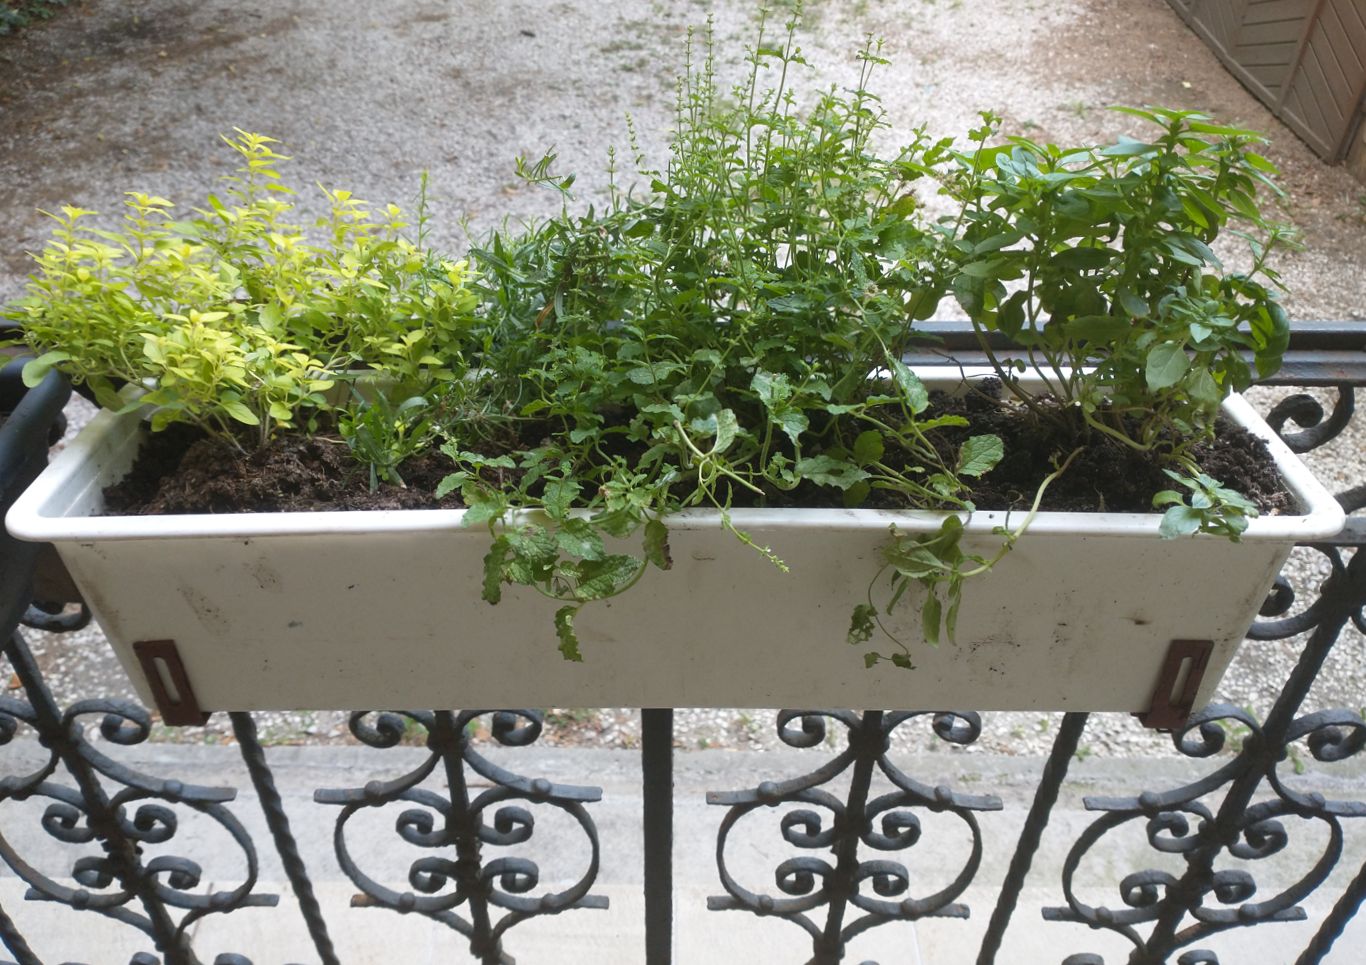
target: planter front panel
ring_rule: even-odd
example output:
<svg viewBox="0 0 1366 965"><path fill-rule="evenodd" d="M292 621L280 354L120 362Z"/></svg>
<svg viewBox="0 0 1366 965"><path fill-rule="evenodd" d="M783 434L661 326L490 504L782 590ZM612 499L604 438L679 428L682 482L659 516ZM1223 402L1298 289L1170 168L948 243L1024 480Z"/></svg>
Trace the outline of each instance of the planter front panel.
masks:
<svg viewBox="0 0 1366 965"><path fill-rule="evenodd" d="M204 540L173 548L156 540L93 545L67 552L68 564L133 679L141 685L131 641L174 639L203 709L308 709L417 706L699 706L1146 710L1170 639L1215 639L1209 686L1225 667L1285 556L1279 548L1241 547L1214 539L1168 543L1104 537L1026 537L994 571L967 584L956 644L934 648L920 642L914 598L906 598L887 626L911 645L917 670L862 666L862 651L845 643L851 608L865 596L885 530L752 530L792 567L785 575L718 528L674 533L672 572L652 571L623 597L586 607L578 623L586 660L570 664L556 653L552 602L518 587L494 607L478 598L487 534L479 530L388 535ZM1176 607L1192 595L1191 573L1207 574L1194 614Z"/></svg>

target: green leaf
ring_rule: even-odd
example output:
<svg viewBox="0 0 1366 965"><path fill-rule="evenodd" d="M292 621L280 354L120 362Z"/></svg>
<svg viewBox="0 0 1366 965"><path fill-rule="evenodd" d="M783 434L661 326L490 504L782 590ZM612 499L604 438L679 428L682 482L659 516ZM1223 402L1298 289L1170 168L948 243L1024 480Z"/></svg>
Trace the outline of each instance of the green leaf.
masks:
<svg viewBox="0 0 1366 965"><path fill-rule="evenodd" d="M506 538L518 557L518 561L526 564L537 573L531 582L540 582L541 572L549 569L559 556L559 544L554 535L540 525L528 525L517 531L506 534Z"/></svg>
<svg viewBox="0 0 1366 965"><path fill-rule="evenodd" d="M845 508L856 508L865 502L871 490L871 485L864 479L855 483L844 491L842 503Z"/></svg>
<svg viewBox="0 0 1366 965"><path fill-rule="evenodd" d="M239 401L220 401L219 406L233 419L244 424L253 426L261 424L259 418L246 405Z"/></svg>
<svg viewBox="0 0 1366 965"><path fill-rule="evenodd" d="M868 603L857 604L852 612L850 627L847 634L847 642L852 645L859 645L868 642L872 637L875 629L876 609ZM874 663L877 658L874 653Z"/></svg>
<svg viewBox="0 0 1366 965"><path fill-rule="evenodd" d="M506 538L501 536L494 540L484 559L484 572L482 598L490 604L498 604L501 599L501 587L504 577L504 564L511 552L511 548Z"/></svg>
<svg viewBox="0 0 1366 965"><path fill-rule="evenodd" d="M898 358L889 358L888 361L896 383L905 397L907 403L913 414L919 414L927 408L929 403L929 395L920 379Z"/></svg>
<svg viewBox="0 0 1366 965"><path fill-rule="evenodd" d="M874 652L869 652L864 654L865 669L871 669L876 665L880 658L878 653Z"/></svg>
<svg viewBox="0 0 1366 965"><path fill-rule="evenodd" d="M978 255L996 251L1016 243L1022 238L1022 233L1014 229L995 235L975 245L972 253Z"/></svg>
<svg viewBox="0 0 1366 965"><path fill-rule="evenodd" d="M1152 502L1154 509L1173 504L1180 504L1184 502L1184 498L1182 494L1173 490L1163 490L1154 495Z"/></svg>
<svg viewBox="0 0 1366 965"><path fill-rule="evenodd" d="M1184 196L1181 200L1182 207L1188 218L1199 228L1207 229L1211 223L1209 215L1196 200Z"/></svg>
<svg viewBox="0 0 1366 965"><path fill-rule="evenodd" d="M846 461L836 459L825 454L819 456L804 458L798 461L794 468L797 474L819 485L829 485L845 490L861 480L868 478L868 473L859 467Z"/></svg>
<svg viewBox="0 0 1366 965"><path fill-rule="evenodd" d="M871 429L863 432L856 438L853 449L854 458L860 465L866 465L880 461L886 449L880 432L876 430Z"/></svg>
<svg viewBox="0 0 1366 965"><path fill-rule="evenodd" d="M506 497L467 482L462 488L462 498L467 507L462 520L462 525L476 525L501 518L508 508Z"/></svg>
<svg viewBox="0 0 1366 965"><path fill-rule="evenodd" d="M933 289L923 288L915 291L910 298L907 304L906 309L912 319L916 321L923 321L932 317L937 310L942 292Z"/></svg>
<svg viewBox="0 0 1366 965"><path fill-rule="evenodd" d="M945 564L931 548L919 542L907 542L888 553L888 560L898 573L910 579L929 579L938 577L945 571Z"/></svg>
<svg viewBox="0 0 1366 965"><path fill-rule="evenodd" d="M719 455L724 453L734 441L738 433L738 421L734 412L727 408L713 415L701 420L694 420L692 426L696 429L714 436L714 442L709 451L713 454Z"/></svg>
<svg viewBox="0 0 1366 965"><path fill-rule="evenodd" d="M1065 330L1069 336L1079 341L1099 343L1109 343L1118 339L1130 331L1132 323L1127 318L1104 315L1084 315L1065 322Z"/></svg>
<svg viewBox="0 0 1366 965"><path fill-rule="evenodd" d="M995 271L1001 262L997 260L985 260L968 263L962 266L960 270L961 274L969 277L978 279L994 277Z"/></svg>
<svg viewBox="0 0 1366 965"><path fill-rule="evenodd" d="M1146 301L1132 290L1126 288L1121 290L1118 295L1118 301L1122 309L1133 318L1140 319L1148 317L1150 310Z"/></svg>
<svg viewBox="0 0 1366 965"><path fill-rule="evenodd" d="M967 313L970 318L975 318L983 310L985 294L985 285L984 280L960 273L954 277L952 285L953 293L961 308Z"/></svg>
<svg viewBox="0 0 1366 965"><path fill-rule="evenodd" d="M920 201L914 193L907 193L882 209L882 213L886 216L897 218L903 218L911 216L920 206Z"/></svg>
<svg viewBox="0 0 1366 965"><path fill-rule="evenodd" d="M1004 455L1003 441L997 435L975 435L965 441L959 452L959 462L957 472L961 475L978 477L995 467Z"/></svg>
<svg viewBox="0 0 1366 965"><path fill-rule="evenodd" d="M950 643L956 643L956 629L961 600L961 580L955 580L950 584L948 596L949 603L944 620L946 636Z"/></svg>
<svg viewBox="0 0 1366 965"><path fill-rule="evenodd" d="M1223 393L1215 379L1207 369L1201 368L1192 369L1186 381L1187 390L1191 398L1211 409L1217 408L1223 399Z"/></svg>
<svg viewBox="0 0 1366 965"><path fill-rule="evenodd" d="M1052 266L1065 270L1096 270L1108 266L1111 260L1117 253L1107 248L1078 247L1063 250L1051 258Z"/></svg>
<svg viewBox="0 0 1366 965"><path fill-rule="evenodd" d="M1198 532L1203 522L1203 515L1198 510L1183 504L1173 506L1164 513L1159 529L1161 537L1170 539L1193 534Z"/></svg>
<svg viewBox="0 0 1366 965"><path fill-rule="evenodd" d="M791 294L780 297L769 299L767 305L775 311L782 314L799 315L810 309L812 303L810 299L800 294Z"/></svg>
<svg viewBox="0 0 1366 965"><path fill-rule="evenodd" d="M772 409L791 398L792 392L792 386L787 376L782 374L774 374L759 369L754 375L751 381L751 388L768 408Z"/></svg>
<svg viewBox="0 0 1366 965"><path fill-rule="evenodd" d="M639 366L630 370L626 374L628 379L637 384L651 386L656 384L678 367L673 365L656 363L657 364Z"/></svg>
<svg viewBox="0 0 1366 965"><path fill-rule="evenodd" d="M1203 268L1205 263L1200 257L1192 254L1182 245L1174 239L1164 239L1162 245L1174 260L1195 268Z"/></svg>
<svg viewBox="0 0 1366 965"><path fill-rule="evenodd" d="M462 471L448 474L439 482L434 494L436 499L443 499L462 485L469 477L468 473Z"/></svg>
<svg viewBox="0 0 1366 965"><path fill-rule="evenodd" d="M798 442L800 435L809 428L809 419L800 409L786 408L774 415L774 420L788 437L795 447Z"/></svg>
<svg viewBox="0 0 1366 965"><path fill-rule="evenodd" d="M1158 151L1157 145L1141 142L1122 136L1118 139L1118 143L1101 148L1098 153L1106 157L1132 157Z"/></svg>
<svg viewBox="0 0 1366 965"><path fill-rule="evenodd" d="M556 531L556 539L559 549L566 555L589 560L599 560L605 556L605 547L601 537L588 520L578 517L570 517L563 520Z"/></svg>
<svg viewBox="0 0 1366 965"><path fill-rule="evenodd" d="M558 649L565 660L573 662L584 662L580 649L580 643L574 628L574 619L579 610L579 606L567 605L557 610L554 617L554 623L559 641Z"/></svg>
<svg viewBox="0 0 1366 965"><path fill-rule="evenodd" d="M670 570L673 564L668 539L668 530L665 524L657 519L651 519L646 524L644 534L644 552L647 560L661 570Z"/></svg>
<svg viewBox="0 0 1366 965"><path fill-rule="evenodd" d="M59 362L70 360L70 354L59 350L53 350L28 361L24 366L21 376L24 385L28 388L33 388L43 381L50 369Z"/></svg>
<svg viewBox="0 0 1366 965"><path fill-rule="evenodd" d="M581 484L575 479L551 479L546 482L542 497L542 503L548 515L557 520L564 519L573 503L581 491Z"/></svg>
<svg viewBox="0 0 1366 965"><path fill-rule="evenodd" d="M940 631L942 616L942 608L941 601L932 589L927 595L921 611L922 619L922 629L925 641L934 646L938 646L940 639Z"/></svg>
<svg viewBox="0 0 1366 965"><path fill-rule="evenodd" d="M573 593L575 599L580 601L599 600L615 595L632 582L645 564L640 560L629 555L608 555L601 560L584 562L579 565L579 579Z"/></svg>
<svg viewBox="0 0 1366 965"><path fill-rule="evenodd" d="M1190 367L1190 361L1181 345L1171 342L1162 342L1153 346L1147 354L1145 376L1148 387L1155 391L1171 387L1180 381Z"/></svg>
<svg viewBox="0 0 1366 965"><path fill-rule="evenodd" d="M1028 292L1020 291L1013 294L1003 302L997 312L996 324L999 329L1012 339L1018 336L1022 329L1026 320L1026 307L1028 299Z"/></svg>

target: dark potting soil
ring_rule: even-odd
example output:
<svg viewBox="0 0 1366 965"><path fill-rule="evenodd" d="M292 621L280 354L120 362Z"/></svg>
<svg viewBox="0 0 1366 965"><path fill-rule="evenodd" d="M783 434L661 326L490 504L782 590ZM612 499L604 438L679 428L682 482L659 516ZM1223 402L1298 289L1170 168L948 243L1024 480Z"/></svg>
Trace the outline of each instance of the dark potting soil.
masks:
<svg viewBox="0 0 1366 965"><path fill-rule="evenodd" d="M1064 421L1033 418L1018 404L1001 405L997 400L999 384L984 383L986 390L940 401L946 411L964 414L972 424L966 429L951 430L945 437L959 445L968 435L997 434L1005 443L1001 462L975 484L971 499L981 509L1026 509L1033 503L1038 485L1079 445L1073 430ZM1165 474L1149 455L1104 434L1093 432L1065 472L1050 483L1040 507L1048 511L1152 513L1152 498L1158 491L1172 489L1189 496L1188 490ZM1220 417L1213 441L1195 444L1192 455L1204 473L1243 494L1266 515L1292 510L1295 501L1286 488L1263 441L1248 430Z"/></svg>
<svg viewBox="0 0 1366 965"><path fill-rule="evenodd" d="M458 491L438 501L434 490L453 466L438 450L409 460L400 467L405 486L383 483L371 492L368 468L357 464L340 438L282 436L265 448L243 454L186 426L174 426L148 437L130 474L105 491L107 513L118 515L435 508L461 508ZM1060 423L1031 418L1024 409L978 394L955 399L935 398L940 411L957 411L971 417L972 429L942 436L949 460L967 434L995 433L1004 440L1003 461L978 481L970 498L979 509L1023 509L1032 504L1038 485L1077 445ZM1181 488L1144 454L1098 433L1093 433L1086 448L1045 492L1042 509L1066 511L1150 512L1156 491ZM1211 443L1197 445L1194 456L1207 474L1247 496L1265 515L1285 511L1294 506L1262 441L1247 430L1224 423ZM772 491L766 506L842 506L838 491L806 484L791 492ZM906 508L903 497L884 490L873 490L863 507ZM736 507L743 504L744 491L736 491Z"/></svg>
<svg viewBox="0 0 1366 965"><path fill-rule="evenodd" d="M369 471L354 459L345 443L337 437L282 436L266 447L244 454L185 425L176 425L148 436L128 476L104 490L106 512L112 515L164 515L210 513L439 508L462 508L458 493L439 501L433 495L438 483L452 470L449 458L436 451L406 462L400 470L406 486L383 483L373 492L369 489Z"/></svg>

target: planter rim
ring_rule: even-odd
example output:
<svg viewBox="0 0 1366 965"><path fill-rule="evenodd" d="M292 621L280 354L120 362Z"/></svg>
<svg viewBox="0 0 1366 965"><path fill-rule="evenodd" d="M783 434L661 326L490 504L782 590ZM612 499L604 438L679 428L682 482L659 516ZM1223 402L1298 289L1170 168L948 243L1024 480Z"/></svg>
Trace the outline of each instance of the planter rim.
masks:
<svg viewBox="0 0 1366 965"><path fill-rule="evenodd" d="M484 526L463 526L464 510L430 509L72 517L47 512L53 493L74 479L79 470L112 435L132 428L132 417L103 410L52 461L39 484L32 486L16 500L5 519L9 533L22 540L54 542L153 539L190 535L212 538L251 539L292 536L461 531L476 539L487 534ZM1224 401L1224 414L1265 441L1287 488L1299 502L1304 513L1252 518L1242 539L1311 541L1336 536L1347 520L1340 505L1241 396L1233 395ZM907 531L936 530L946 513L939 511L853 509L775 509L743 508L729 512L735 527L759 532L806 529L885 530L894 524ZM1059 534L1153 537L1159 533L1160 513L1044 512L1039 512L1025 536ZM985 533L1020 520L1024 511L980 510L970 515L960 513L968 532ZM721 512L714 509L689 509L666 517L671 530L720 529ZM915 367L914 372L924 379L993 377L991 368ZM510 522L542 518L536 511L511 514Z"/></svg>

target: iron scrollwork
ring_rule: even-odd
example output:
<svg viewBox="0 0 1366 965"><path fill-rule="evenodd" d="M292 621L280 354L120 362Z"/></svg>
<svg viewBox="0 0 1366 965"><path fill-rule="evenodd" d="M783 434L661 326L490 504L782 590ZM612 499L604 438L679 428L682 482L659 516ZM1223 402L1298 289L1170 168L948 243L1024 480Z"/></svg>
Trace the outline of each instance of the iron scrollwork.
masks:
<svg viewBox="0 0 1366 965"><path fill-rule="evenodd" d="M1320 402L1308 393L1295 393L1278 402L1266 416L1267 423L1282 439L1292 451L1301 454L1324 445L1340 435L1351 421L1355 411L1355 387L1350 384L1336 385L1332 412L1326 414ZM1289 420L1300 427L1300 432L1286 432L1285 426Z"/></svg>
<svg viewBox="0 0 1366 965"><path fill-rule="evenodd" d="M602 799L599 788L556 784L542 778L529 779L499 767L472 746L468 729L479 717L492 713L492 739L507 748L531 745L542 733L542 715L532 710L496 711L469 710L461 712L352 713L349 726L354 736L373 748L391 748L418 731L430 753L419 766L389 781L372 781L359 788L323 789L314 793L316 802L342 807L335 826L334 845L340 866L361 891L354 903L422 915L447 926L468 939L471 953L483 963L511 963L502 945L507 930L529 918L577 909L606 909L609 900L589 893L598 873L600 852L596 826L584 805ZM568 887L551 891L541 889L542 871L536 861L518 856L485 857L485 848L511 848L531 840L537 818L528 805L553 808L573 819L587 839L590 853L586 871ZM412 860L404 890L388 887L361 869L347 844L347 825L358 814L393 804L407 804L394 823L398 836L413 847L435 852ZM448 797L420 786L439 770L447 783ZM466 766L490 785L476 794L466 776Z"/></svg>
<svg viewBox="0 0 1366 965"><path fill-rule="evenodd" d="M1304 738L1314 759L1327 764L1353 756L1362 748L1364 723L1357 715L1342 711L1311 714L1296 720L1280 741L1271 741L1265 728L1243 710L1217 703L1197 714L1172 738L1177 751L1186 757L1207 758L1224 751L1231 725L1244 735L1239 755L1203 778L1177 789L1115 798L1087 797L1086 808L1103 813L1075 842L1064 863L1062 881L1067 906L1045 909L1048 920L1081 923L1120 934L1134 945L1130 963L1168 962L1180 949L1230 929L1306 918L1299 903L1321 886L1341 857L1344 837L1341 819L1366 816L1366 804L1325 799L1320 793L1294 790L1279 774L1290 744ZM1075 875L1083 860L1118 829L1139 822L1152 850L1184 859L1183 873L1153 868L1129 873L1117 884L1122 907L1092 906L1078 898ZM1223 855L1249 863L1269 858L1293 844L1285 818L1321 821L1327 833L1322 853L1306 872L1271 896L1261 894L1252 874L1241 868L1216 868ZM1242 801L1242 787L1262 775L1276 796L1252 804ZM1217 953L1200 947L1183 953L1177 961L1218 965ZM1070 965L1101 964L1100 956L1084 955L1065 959ZM1228 786L1227 794L1216 809L1202 799ZM1149 935L1141 934L1138 925L1152 924Z"/></svg>
<svg viewBox="0 0 1366 965"><path fill-rule="evenodd" d="M981 832L975 812L1001 809L999 797L962 794L942 785L931 788L896 768L889 754L892 732L911 719L929 715L935 735L951 744L970 745L980 736L981 722L976 713L911 713L783 710L777 720L779 739L793 748L811 748L826 740L828 723L840 724L847 732L848 747L812 773L782 781L766 781L749 790L708 793L708 803L728 808L718 835L716 857L725 895L708 898L711 910L739 910L783 919L799 926L811 937L814 962L841 961L847 941L867 930L892 921L912 921L931 916L966 917L969 909L956 901L974 878L982 856ZM804 855L783 861L773 872L777 894L752 890L740 884L727 866L726 851L732 832L744 818L762 809L794 804L779 819L780 836L794 848L830 852L834 860ZM915 896L913 878L905 864L889 857L912 848L922 837L920 812L955 815L971 839L970 856L951 882L931 893ZM823 787L848 773L850 789L843 800ZM891 791L870 797L875 768L893 786ZM888 857L860 858L860 845ZM823 924L812 912L826 908Z"/></svg>
<svg viewBox="0 0 1366 965"><path fill-rule="evenodd" d="M1330 765L1356 756L1366 744L1366 721L1349 709L1300 714L1300 707L1328 654L1349 620L1361 627L1366 599L1366 551L1316 546L1330 560L1331 572L1314 604L1298 615L1259 623L1254 636L1271 640L1313 629L1300 659L1264 722L1237 708L1216 704L1193 716L1172 738L1177 751L1187 758L1210 758L1224 750L1233 728L1243 736L1233 758L1196 782L1164 792L1146 791L1134 797L1086 798L1086 808L1103 813L1076 841L1063 867L1063 890L1068 905L1044 910L1050 920L1078 922L1122 935L1135 947L1128 961L1136 965L1165 962L1183 948L1230 929L1305 918L1299 903L1320 888L1342 855L1345 819L1366 817L1366 803L1328 799L1321 792L1299 790L1281 771L1294 746L1302 743L1314 761ZM1180 874L1151 868L1127 875L1119 884L1122 907L1092 906L1080 900L1073 885L1081 860L1118 827L1142 820L1149 845L1155 851L1179 856L1186 866ZM1327 832L1322 854L1303 875L1267 898L1259 896L1257 883L1248 871L1216 867L1225 856L1252 863L1280 852L1292 843L1286 818L1319 822ZM1319 961L1361 901L1361 893L1346 895L1321 926L1301 961ZM1219 965L1217 952L1194 947L1176 959L1189 965ZM1290 609L1294 595L1280 590L1262 612L1278 618ZM1101 965L1100 956L1086 955L1067 958L1069 965ZM1215 808L1204 801L1217 793L1224 795ZM1271 798L1254 800L1269 789ZM1146 936L1138 927L1152 925Z"/></svg>
<svg viewBox="0 0 1366 965"><path fill-rule="evenodd" d="M16 633L3 650L23 683L28 700L0 697L0 746L7 745L26 730L35 733L47 759L30 774L0 777L0 803L47 800L40 825L51 838L73 848L99 847L99 852L75 856L69 869L74 885L65 884L31 864L0 831L0 857L28 886L27 899L61 903L75 910L95 912L144 932L169 965L194 965L199 962L188 939L192 925L206 916L248 907L276 906L279 896L254 892L259 870L257 852L248 832L227 806L237 792L157 778L126 766L99 750L85 735L87 718L99 714L98 732L108 744L127 747L142 743L151 735L151 713L133 702L115 699L81 700L59 714L23 641ZM199 890L206 879L201 865L190 857L168 854L145 857L146 848L172 841L180 828L181 809L188 809L215 823L231 838L245 860L246 874L237 886L204 894ZM21 959L34 955L6 918L17 942L5 941ZM61 768L73 779L75 787L52 780ZM159 961L148 953L139 953L132 961Z"/></svg>
<svg viewBox="0 0 1366 965"><path fill-rule="evenodd" d="M1366 743L1366 721L1349 709L1300 714L1300 706L1347 623L1366 633L1366 547L1350 536L1310 547L1326 560L1328 573L1312 603L1295 613L1296 591L1284 574L1278 577L1248 637L1273 641L1310 633L1297 665L1263 723L1241 709L1215 703L1193 717L1172 736L1175 749L1187 758L1210 758L1225 750L1231 731L1241 734L1241 745L1231 759L1200 780L1163 792L1147 791L1132 797L1088 797L1085 806L1102 814L1074 843L1064 864L1062 880L1066 906L1044 909L1046 919L1081 923L1120 934L1134 946L1128 962L1138 965L1176 960L1181 965L1219 965L1219 954L1206 947L1189 947L1230 929L1305 918L1300 903L1323 884L1343 854L1344 819L1366 817L1366 803L1331 800L1319 792L1301 790L1281 772L1294 747L1303 745L1314 760L1327 765L1355 757ZM1180 874L1152 868L1130 873L1119 882L1120 907L1088 905L1077 896L1075 875L1083 859L1120 828L1140 821L1152 850L1181 857L1185 866ZM1294 452L1304 453L1326 444L1344 432L1355 411L1355 387L1338 384L1331 414L1310 394L1289 395L1272 409L1266 420ZM1319 823L1326 831L1322 853L1299 878L1265 897L1249 870L1217 867L1225 856L1254 864L1292 846L1287 818ZM1366 868L1317 931L1299 961L1319 962L1366 895ZM1357 485L1336 497L1349 515L1366 508L1366 485ZM1063 965L1104 965L1102 956L1085 952L1064 958ZM1301 430L1287 433L1285 423L1293 421ZM1222 792L1217 807L1205 802Z"/></svg>

